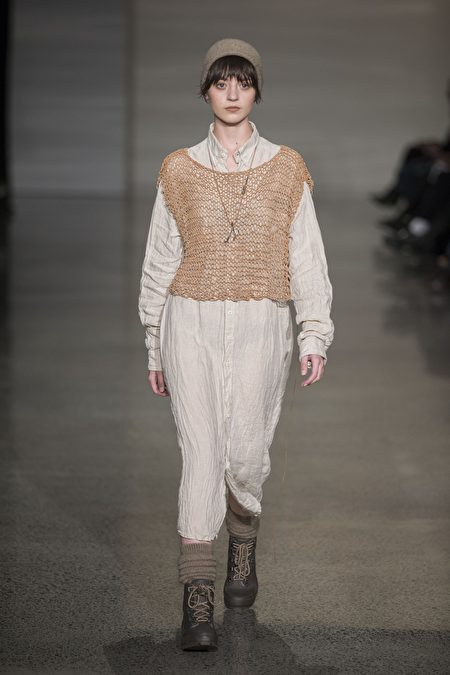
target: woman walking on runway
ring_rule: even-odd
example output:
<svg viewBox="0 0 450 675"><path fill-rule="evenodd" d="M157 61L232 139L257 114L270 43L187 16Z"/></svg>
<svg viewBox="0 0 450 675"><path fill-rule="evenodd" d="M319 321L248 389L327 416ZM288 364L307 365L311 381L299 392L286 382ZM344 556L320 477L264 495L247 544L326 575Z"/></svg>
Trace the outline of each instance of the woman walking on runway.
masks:
<svg viewBox="0 0 450 675"><path fill-rule="evenodd" d="M171 152L164 158L157 179L157 193L150 223L140 285L139 316L147 334L149 380L155 395L169 396L183 462L178 499L178 532L181 538L177 573L184 590L180 646L187 650L217 649L217 635L213 618L216 572L214 542L224 521L229 535L227 576L223 589L226 607L251 607L258 591L255 551L261 512L262 486L271 471L269 451L280 414L293 351L294 335L288 300L294 301L301 374L307 376L301 386L309 386L323 378L327 350L333 340L334 326L330 316L332 292L321 233L312 198L313 182L302 156L290 146L275 144L261 136L249 117L254 103L260 102L263 80L260 55L252 45L239 39L222 39L212 45L205 55L201 79L201 95L211 106L213 117L206 138L196 145Z"/></svg>

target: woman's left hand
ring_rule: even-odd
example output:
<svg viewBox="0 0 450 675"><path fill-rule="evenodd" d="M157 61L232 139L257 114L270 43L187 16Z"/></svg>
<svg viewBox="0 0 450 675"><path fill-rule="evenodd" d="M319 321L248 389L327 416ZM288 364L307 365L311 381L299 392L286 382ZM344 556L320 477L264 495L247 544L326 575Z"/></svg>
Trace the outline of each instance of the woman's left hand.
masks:
<svg viewBox="0 0 450 675"><path fill-rule="evenodd" d="M306 375L308 372L307 364L308 360L311 361L311 367L309 370L310 373L308 378L302 382L302 386L307 386L318 381L322 378L324 371L325 367L324 363L324 359L322 356L314 354L308 354L301 358L300 363L300 369L302 375Z"/></svg>

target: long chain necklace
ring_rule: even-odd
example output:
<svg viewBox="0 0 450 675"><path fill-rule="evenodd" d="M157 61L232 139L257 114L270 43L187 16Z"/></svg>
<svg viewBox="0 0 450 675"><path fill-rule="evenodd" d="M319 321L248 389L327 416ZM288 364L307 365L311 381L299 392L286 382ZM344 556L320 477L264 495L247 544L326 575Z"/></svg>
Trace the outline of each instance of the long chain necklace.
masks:
<svg viewBox="0 0 450 675"><path fill-rule="evenodd" d="M244 197L246 192L250 171L248 170L247 176L241 192L241 196L237 211L232 221L229 216L220 191L215 173L213 175L217 191L221 202L225 212L226 217L230 226L230 231L227 237L224 241L224 243L229 243L230 239L233 241L239 233L239 229L235 226L239 216ZM258 144L257 142L253 151L249 169L252 168L254 158ZM211 168L214 168L210 149L208 143L208 150L211 166Z"/></svg>

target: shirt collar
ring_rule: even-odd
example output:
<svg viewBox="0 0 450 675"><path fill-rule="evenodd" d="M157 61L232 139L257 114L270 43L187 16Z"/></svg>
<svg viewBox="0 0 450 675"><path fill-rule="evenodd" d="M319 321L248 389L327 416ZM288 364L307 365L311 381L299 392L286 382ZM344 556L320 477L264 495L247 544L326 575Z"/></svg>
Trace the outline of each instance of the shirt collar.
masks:
<svg viewBox="0 0 450 675"><path fill-rule="evenodd" d="M253 130L251 135L244 144L239 147L235 153L235 157L239 164L243 160L245 164L249 159L259 139L259 133L254 122L248 120ZM214 157L220 161L221 160L225 162L229 152L221 144L213 132L214 126L214 121L209 126L208 136L207 140L209 148Z"/></svg>

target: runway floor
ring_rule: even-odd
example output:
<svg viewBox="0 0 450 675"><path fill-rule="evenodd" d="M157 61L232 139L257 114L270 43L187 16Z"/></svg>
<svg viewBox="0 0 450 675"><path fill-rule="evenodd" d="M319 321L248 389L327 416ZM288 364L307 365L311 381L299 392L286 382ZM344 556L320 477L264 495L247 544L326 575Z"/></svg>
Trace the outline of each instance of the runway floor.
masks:
<svg viewBox="0 0 450 675"><path fill-rule="evenodd" d="M317 210L325 242L334 296L333 315L336 331L323 381L302 390L295 357L281 417L272 448L272 472L265 486L257 559L260 591L254 608L241 613L225 609L219 592L216 618L221 646L216 653L184 653L177 648L183 588L177 582L176 504L181 463L168 399L155 397L148 386L143 330L137 315L138 289L150 203L89 199L22 199L17 202L12 229L10 270L1 335L1 514L3 627L1 673L210 673L231 674L432 673L450 673L449 549L450 315L448 298L434 297L424 282L381 244L380 232L373 224L378 212L365 200L341 195L317 196ZM217 543L219 591L225 575L227 539L224 525Z"/></svg>

